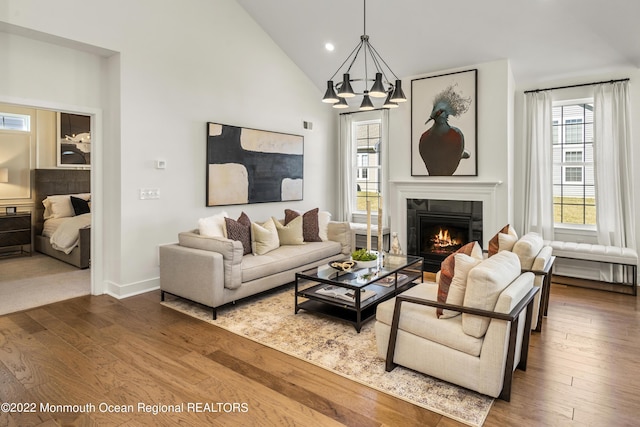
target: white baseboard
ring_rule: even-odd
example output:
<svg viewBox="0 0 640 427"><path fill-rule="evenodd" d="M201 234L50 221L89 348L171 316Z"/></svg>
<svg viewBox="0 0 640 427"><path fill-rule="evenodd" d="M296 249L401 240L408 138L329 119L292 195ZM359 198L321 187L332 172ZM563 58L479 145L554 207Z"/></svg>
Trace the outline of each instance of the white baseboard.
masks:
<svg viewBox="0 0 640 427"><path fill-rule="evenodd" d="M160 277L154 278L123 285L115 283L110 281L106 281L106 285L105 294L109 295L115 298L120 299L126 298L156 290L160 288Z"/></svg>

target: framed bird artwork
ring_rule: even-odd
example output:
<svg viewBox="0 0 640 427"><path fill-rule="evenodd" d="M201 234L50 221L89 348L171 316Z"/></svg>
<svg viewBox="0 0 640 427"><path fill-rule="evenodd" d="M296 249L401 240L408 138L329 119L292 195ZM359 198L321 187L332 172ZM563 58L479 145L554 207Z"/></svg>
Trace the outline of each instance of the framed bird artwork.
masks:
<svg viewBox="0 0 640 427"><path fill-rule="evenodd" d="M411 91L411 172L412 176L477 176L477 69L473 69L412 80Z"/></svg>

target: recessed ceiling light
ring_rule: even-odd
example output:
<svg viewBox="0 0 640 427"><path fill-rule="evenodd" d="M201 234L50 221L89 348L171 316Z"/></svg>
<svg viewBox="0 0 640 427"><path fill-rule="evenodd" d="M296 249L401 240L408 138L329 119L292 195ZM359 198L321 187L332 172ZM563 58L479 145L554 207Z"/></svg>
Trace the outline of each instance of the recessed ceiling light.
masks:
<svg viewBox="0 0 640 427"><path fill-rule="evenodd" d="M325 48L326 50L332 52L330 51L334 51L335 48L333 44L328 42L328 43L325 44Z"/></svg>

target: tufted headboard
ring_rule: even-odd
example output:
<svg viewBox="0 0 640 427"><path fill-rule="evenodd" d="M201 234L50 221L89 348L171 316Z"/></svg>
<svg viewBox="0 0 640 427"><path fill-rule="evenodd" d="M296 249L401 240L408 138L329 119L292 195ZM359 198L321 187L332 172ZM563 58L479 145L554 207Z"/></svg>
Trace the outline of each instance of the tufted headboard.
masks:
<svg viewBox="0 0 640 427"><path fill-rule="evenodd" d="M43 220L44 208L42 202L45 198L51 195L86 193L91 193L90 170L84 169L35 169L34 183L35 197L35 209L34 230L36 235L41 234L43 226L44 218Z"/></svg>

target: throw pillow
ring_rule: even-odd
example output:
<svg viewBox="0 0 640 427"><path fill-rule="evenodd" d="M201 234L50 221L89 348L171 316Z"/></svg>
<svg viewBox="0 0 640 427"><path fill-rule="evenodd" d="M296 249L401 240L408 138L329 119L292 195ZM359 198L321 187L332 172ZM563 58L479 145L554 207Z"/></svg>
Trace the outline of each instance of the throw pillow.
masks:
<svg viewBox="0 0 640 427"><path fill-rule="evenodd" d="M305 242L318 242L322 241L319 235L319 222L318 218L319 208L315 208L306 212L302 215L303 219L303 234ZM289 209L285 209L285 218L284 225L286 225L292 220L300 215L300 212Z"/></svg>
<svg viewBox="0 0 640 427"><path fill-rule="evenodd" d="M482 250L478 242L470 242L459 249L454 253L451 254L441 263L440 278L438 286L438 293L437 300L442 303L446 303L448 294L452 280L455 274L455 254L461 253L482 260ZM443 313L443 309L437 308L436 313L439 319Z"/></svg>
<svg viewBox="0 0 640 427"><path fill-rule="evenodd" d="M455 256L454 275L450 285L446 301L447 304L459 305L463 305L466 289L467 277L472 268L479 264L483 260L461 253L456 253ZM446 319L454 317L461 313L457 311L444 309L440 319Z"/></svg>
<svg viewBox="0 0 640 427"><path fill-rule="evenodd" d="M331 213L324 211L320 211L318 214L319 236L322 241L329 241L328 234L328 227L331 220Z"/></svg>
<svg viewBox="0 0 640 427"><path fill-rule="evenodd" d="M517 234L513 228L508 223L489 241L488 256L491 257L497 253L501 250L507 249L500 247L500 233L507 234L513 236L517 241Z"/></svg>
<svg viewBox="0 0 640 427"><path fill-rule="evenodd" d="M299 216L292 220L286 225L282 225L276 218L272 218L277 230L279 240L281 245L299 245L304 244L303 229L303 217Z"/></svg>
<svg viewBox="0 0 640 427"><path fill-rule="evenodd" d="M230 218L225 218L226 236L228 239L240 241L243 246L243 255L249 254L252 252L251 243L251 222L248 216L243 211L237 221Z"/></svg>
<svg viewBox="0 0 640 427"><path fill-rule="evenodd" d="M533 232L529 232L517 241L513 247L513 251L518 257L521 263L521 269L531 269L538 254L544 246L544 242L541 236L537 233Z"/></svg>
<svg viewBox="0 0 640 427"><path fill-rule="evenodd" d="M89 201L77 197L71 196L70 195L70 200L74 211L76 216L88 213L90 213L90 210Z"/></svg>
<svg viewBox="0 0 640 427"><path fill-rule="evenodd" d="M227 212L223 211L224 212L205 218L200 218L198 221L199 229L199 233L201 236L216 237L224 237L226 224L225 217L229 217L228 216Z"/></svg>
<svg viewBox="0 0 640 427"><path fill-rule="evenodd" d="M270 219L261 224L257 223L251 223L251 246L254 255L262 255L278 248L280 244L277 229L273 219Z"/></svg>

